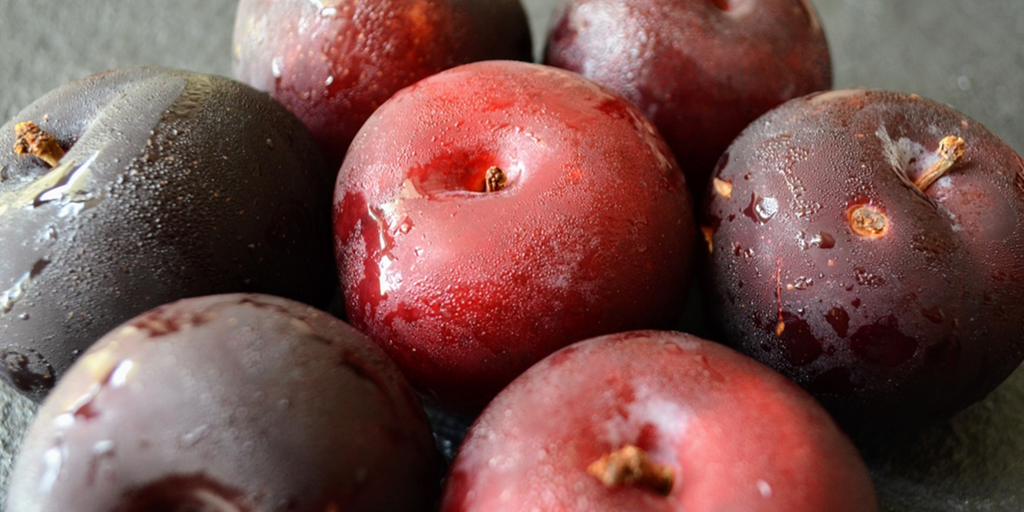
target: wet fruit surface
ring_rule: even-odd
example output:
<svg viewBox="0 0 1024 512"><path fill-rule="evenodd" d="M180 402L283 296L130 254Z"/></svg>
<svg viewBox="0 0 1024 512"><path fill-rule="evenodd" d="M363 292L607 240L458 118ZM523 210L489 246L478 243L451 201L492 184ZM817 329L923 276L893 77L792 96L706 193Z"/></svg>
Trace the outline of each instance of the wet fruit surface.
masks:
<svg viewBox="0 0 1024 512"><path fill-rule="evenodd" d="M239 4L234 33L233 71L236 78L270 94L305 122L333 164L339 165L352 138L372 112L398 90L439 71L473 61L499 59L532 61L530 33L525 13L519 0L242 0Z"/></svg>
<svg viewBox="0 0 1024 512"><path fill-rule="evenodd" d="M435 496L439 466L428 424L413 391L384 353L364 336L328 314L296 302L264 295L224 295L188 299L154 309L121 325L84 354L45 401L27 435L14 472L7 510L32 511L76 510L86 512L199 511L224 512L357 510L361 511L428 510Z"/></svg>
<svg viewBox="0 0 1024 512"><path fill-rule="evenodd" d="M37 100L0 129L0 166L5 172L0 184L0 330L1 376L25 395L39 401L78 354L115 325L149 308L185 296L234 291L262 291L325 306L334 288L329 236L330 175L323 158L297 120L263 94L225 78L157 68L138 68L105 73L66 85ZM15 124L31 121L67 151L53 166L34 155L15 152Z"/></svg>
<svg viewBox="0 0 1024 512"><path fill-rule="evenodd" d="M532 367L498 395L471 428L450 469L441 506L442 512L527 510L566 511L621 510L770 512L873 511L878 509L866 467L854 447L819 404L791 382L757 362L719 344L680 333L643 331L599 337L566 347Z"/></svg>
<svg viewBox="0 0 1024 512"><path fill-rule="evenodd" d="M803 0L634 0L627 2L612 0L574 0L561 3L547 40L545 62L580 73L623 94L653 120L679 160L695 198L702 195L715 162L740 131L760 115L787 100L831 87L832 79L830 55L822 26L811 3Z"/></svg>
<svg viewBox="0 0 1024 512"><path fill-rule="evenodd" d="M695 230L683 175L652 125L622 97L562 70L514 61L470 64L438 74L399 93L373 115L354 142L338 178L335 200L336 254L349 320L386 348L420 390L452 407L477 411L518 373L557 348L590 336L634 328L671 326L681 314L688 287Z"/></svg>
<svg viewBox="0 0 1024 512"><path fill-rule="evenodd" d="M792 101L758 120L730 148L717 173L704 209L704 232L709 242L709 303L724 340L776 368L811 391L848 426L893 427L948 415L985 396L1015 369L1024 355L1024 160L978 123L944 106L918 97L878 91L848 90L818 94ZM931 182L921 177L938 168L944 173Z"/></svg>

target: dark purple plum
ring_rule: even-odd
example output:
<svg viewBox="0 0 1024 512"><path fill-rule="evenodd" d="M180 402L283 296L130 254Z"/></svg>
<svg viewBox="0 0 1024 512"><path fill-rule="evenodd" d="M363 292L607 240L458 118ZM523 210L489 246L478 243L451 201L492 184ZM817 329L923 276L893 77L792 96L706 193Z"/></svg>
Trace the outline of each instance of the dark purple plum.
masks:
<svg viewBox="0 0 1024 512"><path fill-rule="evenodd" d="M257 294L232 294L186 299L160 307L133 318L103 337L76 362L42 405L25 438L14 469L6 510L22 512L66 511L97 512L189 511L222 512L427 511L432 507L438 487L440 463L426 417L414 393L386 354L359 332L326 313L294 301Z"/></svg>
<svg viewBox="0 0 1024 512"><path fill-rule="evenodd" d="M623 94L649 116L670 145L686 174L687 182L696 197L701 196L719 156L746 125L770 109L790 99L831 87L832 79L830 54L820 20L808 0L562 0L549 32L544 62L580 73Z"/></svg>
<svg viewBox="0 0 1024 512"><path fill-rule="evenodd" d="M1024 360L1024 159L977 122L948 107L917 96L875 90L845 90L811 95L787 103L754 122L725 153L706 199L702 220L710 252L706 269L709 306L724 341L781 371L817 396L841 422L852 429L889 430L947 416L980 399L1001 383Z"/></svg>
<svg viewBox="0 0 1024 512"><path fill-rule="evenodd" d="M0 357L0 376L22 393L39 402L80 352L116 325L148 309L179 298L206 294L251 291L284 296L325 307L336 288L329 228L333 175L310 135L297 119L264 94L231 79L158 68L135 68L104 73L73 82L46 94L0 128ZM15 125L33 122L44 139L48 133L65 154L54 165L16 148Z"/></svg>

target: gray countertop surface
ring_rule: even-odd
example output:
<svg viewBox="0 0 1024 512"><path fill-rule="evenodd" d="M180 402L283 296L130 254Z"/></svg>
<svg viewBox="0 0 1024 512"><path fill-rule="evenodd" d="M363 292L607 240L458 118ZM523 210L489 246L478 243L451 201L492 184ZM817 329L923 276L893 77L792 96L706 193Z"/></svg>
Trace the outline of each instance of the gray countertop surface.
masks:
<svg viewBox="0 0 1024 512"><path fill-rule="evenodd" d="M915 93L950 105L988 127L1020 153L1024 153L1024 0L813 0L825 27L832 53L836 88L863 86ZM7 120L40 95L68 81L111 68L139 65L159 65L230 76L230 45L236 2L229 0L180 0L171 2L112 0L82 2L23 0L0 0L0 117ZM1024 370L1019 370L987 399L947 421L919 432L913 438L866 452L884 511L1024 511ZM6 493L6 480L21 437L35 408L0 385L0 504ZM523 0L530 15L538 55L555 0Z"/></svg>

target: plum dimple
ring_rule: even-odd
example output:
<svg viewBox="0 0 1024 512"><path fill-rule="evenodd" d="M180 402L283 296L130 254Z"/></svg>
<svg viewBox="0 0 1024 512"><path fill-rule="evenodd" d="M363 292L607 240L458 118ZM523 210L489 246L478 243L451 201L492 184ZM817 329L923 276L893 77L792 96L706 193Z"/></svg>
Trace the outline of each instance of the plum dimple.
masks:
<svg viewBox="0 0 1024 512"><path fill-rule="evenodd" d="M981 398L1016 367L1023 353L1024 279L1010 277L1024 267L1024 202L1015 181L1021 157L981 126L949 108L921 98L886 91L850 90L824 93L790 101L752 124L733 144L706 197L702 220L710 244L705 272L711 317L726 342L768 363L811 390L849 429L906 427L951 413ZM819 338L824 349L819 353L809 342L811 333ZM789 158L795 148L801 148L799 158ZM737 222L720 221L735 214Z"/></svg>

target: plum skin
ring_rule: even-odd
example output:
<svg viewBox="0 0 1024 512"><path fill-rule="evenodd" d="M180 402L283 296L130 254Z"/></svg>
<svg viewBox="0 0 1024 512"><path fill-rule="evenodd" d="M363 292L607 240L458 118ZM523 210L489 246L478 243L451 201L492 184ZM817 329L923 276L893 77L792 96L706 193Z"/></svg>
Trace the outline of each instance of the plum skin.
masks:
<svg viewBox="0 0 1024 512"><path fill-rule="evenodd" d="M676 323L688 292L696 229L684 177L654 127L623 98L564 70L519 62L495 61L470 64L440 73L398 93L370 118L355 140L338 177L335 195L335 250L348 320L385 348L419 390L448 410L475 413L516 375L547 354L570 343L600 334L636 328L666 328ZM497 192L480 192L485 172L493 165L506 171L508 185Z"/></svg>
<svg viewBox="0 0 1024 512"><path fill-rule="evenodd" d="M679 160L695 198L701 195L718 158L745 126L770 109L790 99L832 87L831 59L822 26L812 4L803 0L637 0L622 2L615 0L568 0L561 2L548 34L545 63L580 73L623 94L651 118Z"/></svg>
<svg viewBox="0 0 1024 512"><path fill-rule="evenodd" d="M72 509L87 512L162 510L298 511L349 510L374 511L429 510L436 496L440 465L430 430L416 395L386 354L359 332L328 314L301 303L259 294L231 294L185 299L138 315L102 338L67 373L41 407L26 436L14 470L6 511L29 512Z"/></svg>
<svg viewBox="0 0 1024 512"><path fill-rule="evenodd" d="M753 123L725 154L707 195L702 220L710 251L702 264L711 315L723 341L777 369L809 390L851 431L879 431L908 428L952 414L989 394L1024 360L1024 162L1013 150L975 121L943 105L915 96L883 91L847 90L812 95L787 103ZM966 152L944 176L922 192L911 183L937 158L933 152L946 135L964 139ZM863 207L883 216L885 233L875 237L856 233L849 216Z"/></svg>
<svg viewBox="0 0 1024 512"><path fill-rule="evenodd" d="M305 0L242 0L239 4L234 28L233 77L267 92L305 122L336 169L359 128L378 106L400 89L437 72L468 62L493 59L532 60L532 41L526 15L520 0L335 0L316 2Z"/></svg>
<svg viewBox="0 0 1024 512"><path fill-rule="evenodd" d="M260 292L283 296L324 307L337 287L330 241L331 184L335 176L302 123L263 93L227 78L153 67L114 70L71 82L40 97L0 129L0 164L7 178L0 181L0 244L5 250L0 262L0 375L24 395L39 402L80 352L116 325L148 309L182 297L231 292ZM67 153L54 169L35 157L14 153L14 124L30 120L55 137Z"/></svg>
<svg viewBox="0 0 1024 512"><path fill-rule="evenodd" d="M870 477L856 449L819 404L791 382L757 362L722 345L682 333L640 331L603 336L565 347L532 367L501 392L474 423L451 466L442 498L441 511L569 510L804 511L870 511L878 509ZM676 475L671 491L663 497L641 487L607 487L585 471L592 462L626 444L638 446L657 462L671 467Z"/></svg>

